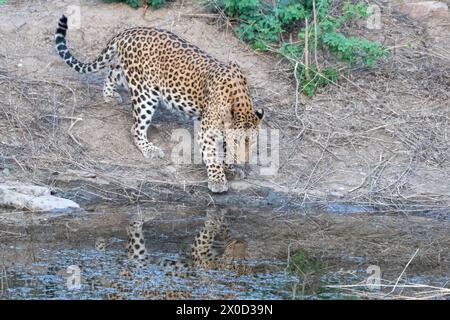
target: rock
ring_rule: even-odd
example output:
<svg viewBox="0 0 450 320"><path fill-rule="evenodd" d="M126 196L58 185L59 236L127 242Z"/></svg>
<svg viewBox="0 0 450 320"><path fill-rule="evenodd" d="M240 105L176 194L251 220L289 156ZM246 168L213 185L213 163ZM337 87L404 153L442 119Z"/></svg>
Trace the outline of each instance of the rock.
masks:
<svg viewBox="0 0 450 320"><path fill-rule="evenodd" d="M446 3L435 1L422 1L424 2L408 3L404 3L399 6L399 11L414 18L418 19L422 19L428 17L432 15L446 15L448 12L448 7Z"/></svg>
<svg viewBox="0 0 450 320"><path fill-rule="evenodd" d="M71 212L80 209L78 204L70 200L54 196L53 196L48 188L26 184L14 183L9 184L0 184L0 206L4 206L13 207L19 209L25 209L33 211L60 212Z"/></svg>
<svg viewBox="0 0 450 320"><path fill-rule="evenodd" d="M0 186L0 190L10 190L19 193L26 194L38 197L39 196L48 195L52 194L48 188L39 186L23 184L15 182L11 183L5 184L1 184Z"/></svg>
<svg viewBox="0 0 450 320"><path fill-rule="evenodd" d="M36 197L32 199L27 204L28 207L35 208L36 210L49 211L54 212L69 211L80 208L78 204L70 200L50 195L48 196L44 196Z"/></svg>

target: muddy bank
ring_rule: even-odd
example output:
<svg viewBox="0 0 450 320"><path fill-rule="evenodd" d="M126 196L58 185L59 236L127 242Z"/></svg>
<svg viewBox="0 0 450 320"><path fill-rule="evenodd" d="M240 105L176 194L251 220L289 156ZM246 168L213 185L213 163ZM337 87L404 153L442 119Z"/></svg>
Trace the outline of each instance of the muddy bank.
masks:
<svg viewBox="0 0 450 320"><path fill-rule="evenodd" d="M74 170L55 172L43 171L35 171L35 178L42 186L51 186L52 197L56 196L80 204L83 210L87 210L97 205L104 205L108 206L152 203L170 206L181 204L189 206L212 207L216 206L268 210L276 212L309 212L318 211L330 214L371 213L404 214L448 219L450 208L444 203L436 203L430 204L424 203L419 200L400 203L389 203L373 201L351 201L341 194L328 195L318 192L305 192L300 190L290 189L255 179L239 179L230 181L230 191L222 194L212 194L207 188L206 182L193 183L185 180L182 184L178 181L121 180L115 177L86 171ZM12 181L9 185L13 187L18 183ZM200 171L204 167L199 165ZM36 188L46 189L38 186ZM8 182L3 185L8 186Z"/></svg>
<svg viewBox="0 0 450 320"><path fill-rule="evenodd" d="M124 205L133 203L148 202L173 204L182 203L190 206L195 205L207 207L222 206L232 206L241 208L271 210L282 212L307 212L319 211L332 214L362 213L367 212L422 215L449 219L450 209L445 203L428 205L418 201L412 201L396 204L371 201L364 202L347 200L343 195L329 195L312 192L308 194L299 190L294 190L251 179L230 180L230 191L222 194L211 194L205 185L185 183L181 186L179 182L170 183L159 181L141 181L138 185L130 186L117 181L110 181L104 180L100 183L95 183L95 177L87 180L80 177L67 180L62 175L54 176L49 180L56 190L55 194L65 198L71 199L88 207L97 204L114 203Z"/></svg>

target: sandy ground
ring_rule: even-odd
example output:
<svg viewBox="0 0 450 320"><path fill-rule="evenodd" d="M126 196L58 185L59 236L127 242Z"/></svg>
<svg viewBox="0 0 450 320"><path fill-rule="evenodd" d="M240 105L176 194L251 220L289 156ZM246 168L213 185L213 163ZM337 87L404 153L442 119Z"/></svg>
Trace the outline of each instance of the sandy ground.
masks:
<svg viewBox="0 0 450 320"><path fill-rule="evenodd" d="M223 23L203 18L189 18L185 14L205 12L195 1L176 2L156 11L135 10L119 4L106 5L98 1L78 1L81 11L80 28L69 30L68 43L74 55L82 61L94 59L111 36L128 27L140 25L155 26L171 30L224 61L236 60L247 74L256 105L266 110L264 126L280 131L280 165L276 175L262 177L257 169L251 170L248 179L233 182L228 196L210 195L206 188L206 173L202 165L176 165L169 156L159 160L145 160L132 143L130 133L132 118L126 94L124 104L111 105L103 102L101 91L104 74L80 75L69 69L55 52L53 42L57 19L74 1L10 1L0 8L0 182L16 180L51 186L58 193L68 195L90 210L95 202L128 204L161 202L182 212L184 203L202 205L201 216L206 206L232 205L248 216L237 229L252 240L253 255L286 259L289 243L333 263L336 268L349 266L345 257L355 256L364 259L359 263L349 262L352 267L377 263L387 267L392 277L399 274L417 248L422 248L410 267L418 274L449 275L450 251L448 218L450 199L449 142L448 138L450 85L449 21L417 22L400 15L396 10L383 8L383 28L379 30L360 28L351 30L382 42L391 49L393 55L372 69L355 67L343 73L338 86L322 87L313 98L301 98L295 115L295 84L287 65L274 56L252 52L248 46L240 42ZM183 128L192 131L192 124L161 111L155 118L150 129L150 140L163 148L168 156L175 143L171 139L172 129ZM370 214L354 213L330 216L330 204L368 205L376 211ZM20 223L25 214L4 210L2 231ZM252 219L249 213L262 204L273 212L264 219ZM316 212L298 208L315 203ZM328 64L325 57L320 57L324 67Z"/></svg>

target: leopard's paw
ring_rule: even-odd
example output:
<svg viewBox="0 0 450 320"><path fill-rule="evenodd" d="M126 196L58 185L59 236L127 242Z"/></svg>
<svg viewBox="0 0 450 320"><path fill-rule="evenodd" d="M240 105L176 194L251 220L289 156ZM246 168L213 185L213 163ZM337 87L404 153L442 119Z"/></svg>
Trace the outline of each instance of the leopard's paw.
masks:
<svg viewBox="0 0 450 320"><path fill-rule="evenodd" d="M216 193L222 193L228 191L228 186L227 182L222 182L208 181L208 188L211 192Z"/></svg>

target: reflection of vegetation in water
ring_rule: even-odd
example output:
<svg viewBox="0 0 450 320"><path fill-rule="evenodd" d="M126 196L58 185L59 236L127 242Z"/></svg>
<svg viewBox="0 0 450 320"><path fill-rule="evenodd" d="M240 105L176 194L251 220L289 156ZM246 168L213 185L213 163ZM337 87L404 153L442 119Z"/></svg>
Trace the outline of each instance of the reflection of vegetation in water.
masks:
<svg viewBox="0 0 450 320"><path fill-rule="evenodd" d="M325 269L325 264L318 259L308 254L306 251L300 250L295 253L289 258L288 271L292 274L298 277L299 281L292 289L292 298L298 298L303 299L311 295L316 295L323 292L323 282L321 281L321 277L324 273Z"/></svg>
<svg viewBox="0 0 450 320"><path fill-rule="evenodd" d="M358 283L363 279L364 273L362 274L356 270L351 270L351 272L329 272L326 262L300 249L290 257L287 271L297 278L298 282L290 288L292 293L289 299L310 299L333 300L349 300L360 299L354 294L343 292L337 288L333 288L329 286L353 283Z"/></svg>
<svg viewBox="0 0 450 320"><path fill-rule="evenodd" d="M350 299L356 299L356 297L340 292L336 289L327 287L330 285L339 284L341 279L335 275L326 273L327 265L324 261L317 258L302 250L299 250L290 257L287 271L298 278L298 282L290 288L292 292L290 299L318 299L327 300L331 299L335 300Z"/></svg>
<svg viewBox="0 0 450 320"><path fill-rule="evenodd" d="M323 263L317 259L309 255L304 251L297 251L290 259L288 268L291 272L299 274L305 274L322 272L324 268Z"/></svg>

